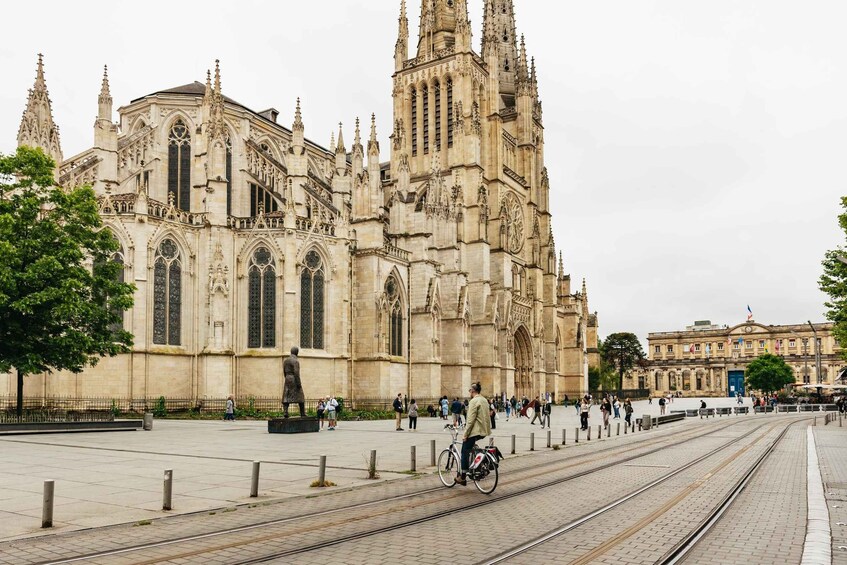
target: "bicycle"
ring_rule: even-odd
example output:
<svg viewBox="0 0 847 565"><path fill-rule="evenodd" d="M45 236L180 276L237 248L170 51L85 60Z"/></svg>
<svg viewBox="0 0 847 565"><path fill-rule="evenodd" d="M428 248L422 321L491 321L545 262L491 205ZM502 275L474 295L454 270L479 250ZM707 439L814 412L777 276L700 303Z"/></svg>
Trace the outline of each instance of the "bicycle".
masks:
<svg viewBox="0 0 847 565"><path fill-rule="evenodd" d="M494 492L499 480L499 465L496 447L482 448L474 445L471 454L471 463L466 477L472 480L479 491L484 494L490 494ZM456 484L456 475L461 472L461 443L458 439L459 433L465 427L448 424L443 428L450 431L452 438L450 446L442 451L438 459L438 474L441 481L446 487L451 488Z"/></svg>

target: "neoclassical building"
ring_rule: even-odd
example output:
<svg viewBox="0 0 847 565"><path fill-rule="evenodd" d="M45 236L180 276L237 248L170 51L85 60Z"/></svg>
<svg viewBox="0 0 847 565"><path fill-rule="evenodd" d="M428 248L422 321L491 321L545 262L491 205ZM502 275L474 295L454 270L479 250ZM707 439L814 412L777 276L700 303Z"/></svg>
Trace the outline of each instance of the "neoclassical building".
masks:
<svg viewBox="0 0 847 565"><path fill-rule="evenodd" d="M374 116L365 142L357 119L349 149L341 126L327 147L306 139L299 99L291 128L280 125L278 110L255 111L223 95L219 65L202 81L153 92L120 106L115 124L107 74L103 74L92 148L64 160L45 82L41 57L18 134L18 144L41 147L58 162L57 182L66 187L91 184L99 197L102 220L120 242L124 281L136 284L135 306L124 315L124 326L136 336L132 353L105 360L83 373L28 377L25 391L28 396L218 398L229 395L279 397L282 387L282 363L291 345L300 346L306 396L333 394L350 399L389 398L401 392L422 398L463 394L474 380L494 394L576 393L587 388L587 366L597 355L597 315L589 311L585 282L575 291L554 244L537 73L522 38L517 40L513 0L486 0L481 51L473 50L465 0L422 1L420 34L411 59L405 0L402 4L396 47L389 162L384 161ZM14 382L8 376L0 389L14 395Z"/></svg>
<svg viewBox="0 0 847 565"><path fill-rule="evenodd" d="M736 392L744 392L744 375L747 365L761 354L768 353L781 356L794 371L796 384L836 384L845 365L840 348L831 332L833 324L827 323L807 324L781 325L765 325L752 321L733 326L715 325L708 321L700 321L682 331L649 333L648 338L648 365L629 373L625 382L628 388L648 388L654 393L682 392L687 395L734 396ZM816 368L815 337L819 340L821 366L820 379Z"/></svg>

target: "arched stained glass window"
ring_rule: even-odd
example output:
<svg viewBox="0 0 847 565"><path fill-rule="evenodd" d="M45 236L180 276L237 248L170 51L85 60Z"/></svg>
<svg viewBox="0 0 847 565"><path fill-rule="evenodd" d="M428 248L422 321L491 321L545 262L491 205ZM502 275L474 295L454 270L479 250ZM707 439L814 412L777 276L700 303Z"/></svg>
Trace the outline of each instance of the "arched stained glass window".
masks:
<svg viewBox="0 0 847 565"><path fill-rule="evenodd" d="M154 272L153 343L161 345L181 345L181 260L179 250L175 242L171 239L166 239L158 246L154 266Z"/></svg>
<svg viewBox="0 0 847 565"><path fill-rule="evenodd" d="M311 251L306 255L301 274L301 337L300 341L303 348L324 349L324 302L325 270L320 255L315 251Z"/></svg>
<svg viewBox="0 0 847 565"><path fill-rule="evenodd" d="M275 330L276 282L275 277L275 262L269 250L260 246L252 256L248 274L248 348L272 348L276 347Z"/></svg>
<svg viewBox="0 0 847 565"><path fill-rule="evenodd" d="M418 149L418 120L417 97L417 90L413 87L410 94L411 104L411 131L412 155L417 157Z"/></svg>
<svg viewBox="0 0 847 565"><path fill-rule="evenodd" d="M429 96L429 91L428 87L424 86L421 91L423 109L422 113L423 123L423 148L424 154L429 154L429 113L430 109Z"/></svg>
<svg viewBox="0 0 847 565"><path fill-rule="evenodd" d="M434 115L435 137L435 151L441 151L442 136L441 123L442 115L441 100L442 102L441 93L441 87L438 81L433 84L434 98Z"/></svg>
<svg viewBox="0 0 847 565"><path fill-rule="evenodd" d="M447 106L447 136L448 148L452 148L454 140L454 114L453 89L453 85L452 78L448 78L446 86Z"/></svg>
<svg viewBox="0 0 847 565"><path fill-rule="evenodd" d="M169 134L168 153L168 194L177 208L186 211L190 211L190 191L191 183L190 179L191 165L191 138L189 130L182 120L177 120L172 126Z"/></svg>
<svg viewBox="0 0 847 565"><path fill-rule="evenodd" d="M388 326L388 337L387 350L391 356L403 356L404 330L404 318L399 283L395 277L391 276L387 281L385 287L385 291L387 302L387 309L389 313Z"/></svg>

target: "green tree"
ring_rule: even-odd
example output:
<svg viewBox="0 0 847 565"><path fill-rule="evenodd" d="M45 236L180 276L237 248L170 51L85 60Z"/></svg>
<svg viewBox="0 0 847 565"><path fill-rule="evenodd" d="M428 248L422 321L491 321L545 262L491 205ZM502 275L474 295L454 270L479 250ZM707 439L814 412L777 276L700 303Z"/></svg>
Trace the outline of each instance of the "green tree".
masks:
<svg viewBox="0 0 847 565"><path fill-rule="evenodd" d="M109 230L103 229L94 192L90 187L67 189L55 186L53 174L55 163L39 149L20 147L14 155L0 155L0 371L7 372L14 368L17 376L17 413L22 414L24 377L29 374L62 370L79 373L87 366L96 364L101 357L127 352L132 344L132 335L120 327L123 312L131 306L134 286L119 282L120 265L111 259L120 246Z"/></svg>
<svg viewBox="0 0 847 565"><path fill-rule="evenodd" d="M826 252L825 257L822 263L824 271L819 280L819 287L830 299L824 304L828 309L826 318L834 323L832 333L841 348L841 355L847 360L847 264L839 258L847 258L847 252L843 246L838 246L837 248ZM844 210L838 217L838 222L841 229L847 234L847 197L843 197L840 204Z"/></svg>
<svg viewBox="0 0 847 565"><path fill-rule="evenodd" d="M795 382L793 371L785 362L782 357L770 354L765 354L758 357L749 364L745 373L745 379L748 389L758 390L764 393L769 393L779 391L787 385Z"/></svg>
<svg viewBox="0 0 847 565"><path fill-rule="evenodd" d="M618 390L623 390L623 377L625 372L631 369L638 363L644 359L645 355L640 342L635 334L627 332L610 334L602 343L600 349L601 357L605 363L612 367L614 367L618 374L618 380L616 384Z"/></svg>

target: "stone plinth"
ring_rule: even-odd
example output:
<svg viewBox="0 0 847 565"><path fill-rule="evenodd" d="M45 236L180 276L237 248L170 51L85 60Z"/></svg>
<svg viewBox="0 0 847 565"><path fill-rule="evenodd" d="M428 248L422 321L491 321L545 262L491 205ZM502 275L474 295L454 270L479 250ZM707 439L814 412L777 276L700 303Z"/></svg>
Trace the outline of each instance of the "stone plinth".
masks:
<svg viewBox="0 0 847 565"><path fill-rule="evenodd" d="M320 430L319 419L315 417L292 417L287 419L272 419L268 421L268 433L276 434L316 433Z"/></svg>

